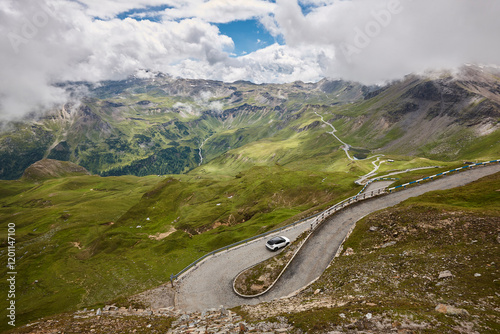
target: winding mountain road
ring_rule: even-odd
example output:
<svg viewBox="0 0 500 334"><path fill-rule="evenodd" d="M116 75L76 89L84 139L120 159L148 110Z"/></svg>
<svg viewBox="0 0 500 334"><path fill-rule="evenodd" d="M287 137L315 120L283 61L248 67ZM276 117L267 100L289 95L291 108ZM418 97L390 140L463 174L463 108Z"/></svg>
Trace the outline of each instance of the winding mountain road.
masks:
<svg viewBox="0 0 500 334"><path fill-rule="evenodd" d="M323 116L315 111L315 114L319 116L321 119L321 121L332 128L332 131L327 133L332 135L335 138L342 144L342 148L345 152L348 159L352 161L355 160L355 159L351 157L349 153L350 145L341 140L335 133L337 131L334 126L330 123L324 120Z"/></svg>
<svg viewBox="0 0 500 334"><path fill-rule="evenodd" d="M342 144L341 148L343 149L348 159L353 161L358 159L351 157L349 150L351 146L340 139L335 133L337 131L334 126L330 123L324 120L324 118L322 115L315 111L315 114L321 118L321 121L332 128L332 131L327 133L333 136ZM365 183L370 177L374 175L379 168L382 163L387 161L379 161L383 154L379 154L362 160L368 160L372 159L376 157L377 159L372 162L374 169L368 173L360 177L355 183L361 185Z"/></svg>
<svg viewBox="0 0 500 334"><path fill-rule="evenodd" d="M329 217L323 224L319 226L276 285L266 294L257 298L247 299L237 296L232 289L233 280L239 272L265 259L275 255L265 248L265 241L272 236L256 240L210 257L185 274L179 279L175 307L188 311L201 311L223 305L227 307L233 307L244 304L254 304L291 295L308 285L322 274L334 257L345 237L358 220L371 213L397 204L411 197L415 197L430 191L449 189L467 184L487 175L500 172L500 163L457 173L401 191L357 203ZM310 222L307 221L286 231L280 232L293 240L302 232L310 228Z"/></svg>

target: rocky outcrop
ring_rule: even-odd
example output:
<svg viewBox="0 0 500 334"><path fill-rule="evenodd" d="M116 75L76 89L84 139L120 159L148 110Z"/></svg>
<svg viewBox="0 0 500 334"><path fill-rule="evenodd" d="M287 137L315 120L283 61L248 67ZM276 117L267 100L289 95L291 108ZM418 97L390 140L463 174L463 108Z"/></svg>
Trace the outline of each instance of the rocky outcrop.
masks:
<svg viewBox="0 0 500 334"><path fill-rule="evenodd" d="M177 310L172 307L156 309L138 309L130 307L118 307L114 305L106 305L103 309L78 311L60 319L46 319L21 327L20 331L29 327L31 333L47 334L52 333L104 333L108 334L121 333L167 333L171 334L190 333L245 333L249 332L260 333L288 333L292 327L284 320L276 322L257 322L249 323L243 320L241 316L223 307L206 310L202 312L188 313Z"/></svg>

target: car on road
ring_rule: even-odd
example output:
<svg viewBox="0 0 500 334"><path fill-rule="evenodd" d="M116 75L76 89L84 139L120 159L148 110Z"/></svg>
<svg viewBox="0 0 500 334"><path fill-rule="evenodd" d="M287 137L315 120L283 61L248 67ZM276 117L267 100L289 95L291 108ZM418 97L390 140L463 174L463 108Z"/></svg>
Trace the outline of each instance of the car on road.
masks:
<svg viewBox="0 0 500 334"><path fill-rule="evenodd" d="M282 236L278 236L271 239L266 242L266 246L269 250L274 251L275 251L281 248L285 247L290 244L290 240L286 237Z"/></svg>

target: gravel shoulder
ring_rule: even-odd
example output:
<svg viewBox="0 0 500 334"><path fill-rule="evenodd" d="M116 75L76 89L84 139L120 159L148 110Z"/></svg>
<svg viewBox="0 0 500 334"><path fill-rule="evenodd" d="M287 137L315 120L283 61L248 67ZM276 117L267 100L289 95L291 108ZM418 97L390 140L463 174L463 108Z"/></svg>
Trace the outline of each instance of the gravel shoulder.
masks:
<svg viewBox="0 0 500 334"><path fill-rule="evenodd" d="M190 271L177 282L175 302L175 307L187 311L201 311L222 306L233 307L245 304L252 305L278 298L286 297L305 287L320 276L332 260L345 237L358 220L373 212L393 206L411 197L415 197L430 191L449 189L464 185L483 177L500 171L500 164L481 167L446 176L437 180L404 190L358 203L347 208L335 214L326 220L316 231L272 290L265 295L258 298L250 299L241 298L234 293L232 289L233 280L239 272L276 254L265 249L265 241L272 236L253 241L221 253L209 258ZM310 227L310 222L306 221L286 231L278 232L287 236L292 240ZM145 300L159 306L172 306L169 300ZM154 291L160 287L149 291L151 296L155 296Z"/></svg>

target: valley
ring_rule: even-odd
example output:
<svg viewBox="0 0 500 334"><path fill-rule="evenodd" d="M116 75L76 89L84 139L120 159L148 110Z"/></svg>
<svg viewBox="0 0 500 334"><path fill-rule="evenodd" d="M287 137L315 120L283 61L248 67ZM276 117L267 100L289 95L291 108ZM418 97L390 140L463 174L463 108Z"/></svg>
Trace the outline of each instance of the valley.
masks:
<svg viewBox="0 0 500 334"><path fill-rule="evenodd" d="M85 83L89 92L79 103L69 104L58 110L29 122L17 122L3 125L4 130L0 136L0 179L18 179L29 165L43 158L71 161L84 167L92 173L104 176L178 174L192 171L202 164L209 173L235 174L254 165L279 164L293 169L306 160L305 168L338 171L338 166L329 166L328 161L338 162L339 150L343 151L349 161L379 154L414 156L443 161L494 158L500 98L495 92L498 85L496 74L479 68L463 68L461 75L442 74L439 79L411 76L383 87L369 87L350 82L323 80L317 83L295 83L279 85L255 85L247 82L223 83L214 81L178 79L159 74L150 79L131 78L120 82L106 82L96 87Z"/></svg>

